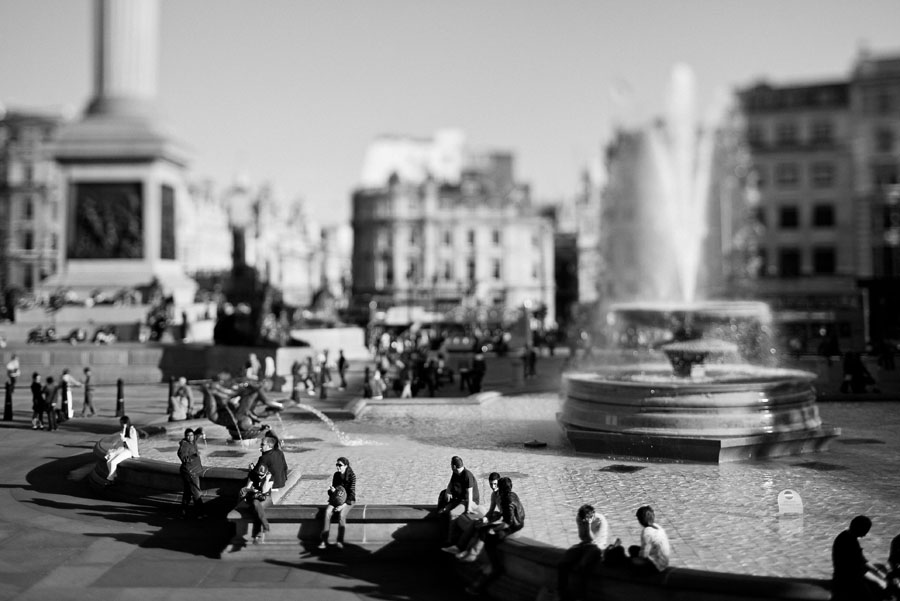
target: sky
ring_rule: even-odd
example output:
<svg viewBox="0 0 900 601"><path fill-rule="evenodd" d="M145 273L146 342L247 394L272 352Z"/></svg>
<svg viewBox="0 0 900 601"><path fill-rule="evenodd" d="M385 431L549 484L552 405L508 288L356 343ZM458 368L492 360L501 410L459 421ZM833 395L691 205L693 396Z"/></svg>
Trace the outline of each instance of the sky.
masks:
<svg viewBox="0 0 900 601"><path fill-rule="evenodd" d="M159 105L164 121L193 152L190 178L209 178L222 188L239 178L252 183L269 182L282 197L304 199L308 215L324 225L349 221L351 191L358 185L366 146L381 133L426 137L443 128L461 128L474 150L510 150L516 157L516 178L531 185L533 197L540 201L570 198L579 190L581 171L600 156L616 127L643 123L662 113L670 72L679 61L693 67L701 109L737 88L765 79L775 84L846 78L862 47L876 54L900 53L900 0L494 0L344 0L340 2L301 0L161 0ZM10 109L66 110L79 115L92 95L91 0L0 0L0 103Z"/></svg>

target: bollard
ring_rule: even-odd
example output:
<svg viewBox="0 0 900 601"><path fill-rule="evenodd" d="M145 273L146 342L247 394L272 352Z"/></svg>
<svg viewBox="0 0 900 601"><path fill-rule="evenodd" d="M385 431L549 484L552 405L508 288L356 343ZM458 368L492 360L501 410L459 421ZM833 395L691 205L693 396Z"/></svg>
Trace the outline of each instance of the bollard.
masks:
<svg viewBox="0 0 900 601"><path fill-rule="evenodd" d="M168 394L167 415L171 416L174 411L175 377L170 375L168 383Z"/></svg>
<svg viewBox="0 0 900 601"><path fill-rule="evenodd" d="M70 410L69 404L68 385L65 380L62 380L60 385L61 401L61 419L57 421L65 422L69 418Z"/></svg>
<svg viewBox="0 0 900 601"><path fill-rule="evenodd" d="M125 401L124 396L124 382L120 377L117 381L116 408L115 417L121 417L125 415L125 410L124 405Z"/></svg>
<svg viewBox="0 0 900 601"><path fill-rule="evenodd" d="M5 385L5 395L4 412L3 421L13 421L13 410L12 403L13 387L11 382L7 381Z"/></svg>

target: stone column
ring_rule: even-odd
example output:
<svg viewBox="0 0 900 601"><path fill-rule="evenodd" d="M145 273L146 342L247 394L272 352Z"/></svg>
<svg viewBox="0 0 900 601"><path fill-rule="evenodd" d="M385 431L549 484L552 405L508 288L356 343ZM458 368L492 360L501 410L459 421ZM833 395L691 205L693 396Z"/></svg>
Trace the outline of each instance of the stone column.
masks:
<svg viewBox="0 0 900 601"><path fill-rule="evenodd" d="M159 22L159 0L95 0L94 95L87 110L87 114L128 114L152 116L157 90Z"/></svg>

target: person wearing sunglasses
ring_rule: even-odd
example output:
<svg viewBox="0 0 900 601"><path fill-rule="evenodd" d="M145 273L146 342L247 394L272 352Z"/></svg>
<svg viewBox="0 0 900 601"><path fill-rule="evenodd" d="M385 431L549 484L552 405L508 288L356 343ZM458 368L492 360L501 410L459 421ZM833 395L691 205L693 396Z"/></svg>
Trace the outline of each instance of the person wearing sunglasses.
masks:
<svg viewBox="0 0 900 601"><path fill-rule="evenodd" d="M318 548L323 550L327 547L333 513L339 513L339 524L335 547L339 549L343 549L343 542L345 534L347 516L351 507L356 501L356 477L348 459L340 456L336 462L336 470L333 475L332 483L328 490L329 501L325 508L321 538Z"/></svg>

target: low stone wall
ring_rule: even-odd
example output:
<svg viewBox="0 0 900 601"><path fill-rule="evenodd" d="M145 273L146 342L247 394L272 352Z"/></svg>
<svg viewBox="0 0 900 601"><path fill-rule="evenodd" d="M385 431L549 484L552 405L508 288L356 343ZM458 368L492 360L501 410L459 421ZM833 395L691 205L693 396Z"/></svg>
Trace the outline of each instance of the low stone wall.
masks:
<svg viewBox="0 0 900 601"><path fill-rule="evenodd" d="M655 576L638 575L626 567L616 568L598 565L587 581L587 598L621 601L640 599L648 601L712 600L759 601L769 600L794 601L826 600L830 598L828 581L731 574L673 567ZM352 507L347 517L345 543L363 545L372 553L401 560L410 553L437 554L443 535L443 523L433 506L360 504ZM515 535L505 540L497 550L500 569L490 581L485 591L492 598L508 601L533 601L544 598L556 588L557 566L564 553L563 549ZM182 487L178 464L141 458L126 460L119 465L115 484L107 487L105 453L117 440L118 434L101 438L94 446L96 465L89 477L89 483L100 494L130 501L172 506L180 503ZM279 505L280 496L299 480L299 473L291 472L285 487L272 496L275 504L266 509L272 529L263 545L254 545L254 549L278 551L288 548L293 555L297 546L313 549L321 537L323 505ZM206 468L200 479L204 502L219 503L224 516L235 525L235 535L222 557L241 557L251 522L250 510L244 503L236 504L239 491L246 481L247 470L234 468ZM491 571L485 553L473 564L461 563L448 555L441 554L448 567L456 572L464 583L471 584ZM163 427L142 429L143 436L166 431Z"/></svg>
<svg viewBox="0 0 900 601"><path fill-rule="evenodd" d="M686 599L701 601L725 600L754 601L778 600L785 601L828 600L830 596L828 581L742 575L671 567L658 575L639 574L628 566L614 568L598 564L588 581L586 598L608 601L673 601ZM375 554L389 548L393 551L404 550L408 553L433 553L441 545L443 525L433 506L360 505L352 507L348 516L344 543L364 545ZM489 579L485 591L492 598L507 601L532 601L549 598L557 583L557 566L565 553L563 549L523 537L510 537L499 546L498 553L501 569ZM320 539L323 510L322 506L288 505L267 508L271 529L263 544L253 547L275 550L286 545L299 545L308 550L314 549ZM246 544L251 522L249 510L243 503L228 514L228 519L236 525L236 535L222 557L237 557ZM460 563L448 555L441 555L465 584L473 584L493 572L485 553L475 563Z"/></svg>
<svg viewBox="0 0 900 601"><path fill-rule="evenodd" d="M114 485L107 485L108 473L105 456L110 447L117 443L119 434L113 434L96 441L93 451L96 461L95 467L88 477L88 483L96 491L104 496L136 502L167 506L180 503L183 489L179 463L140 458L128 459L119 464ZM210 467L203 470L200 480L203 502L221 501L233 506L237 499L239 490L247 482L247 469ZM145 433L165 432L163 427L141 429Z"/></svg>
<svg viewBox="0 0 900 601"><path fill-rule="evenodd" d="M411 505L406 506L362 504L351 506L346 517L347 522L344 543L365 545L368 550L377 551L389 545L411 547L417 550L435 551L442 532L442 524L433 506ZM298 544L307 550L314 549L320 543L324 513L324 505L272 505L265 510L271 529L264 544ZM232 556L247 545L253 519L248 505L242 502L226 516L235 526L235 535L223 556ZM336 513L332 518L332 533L336 536L339 517Z"/></svg>

